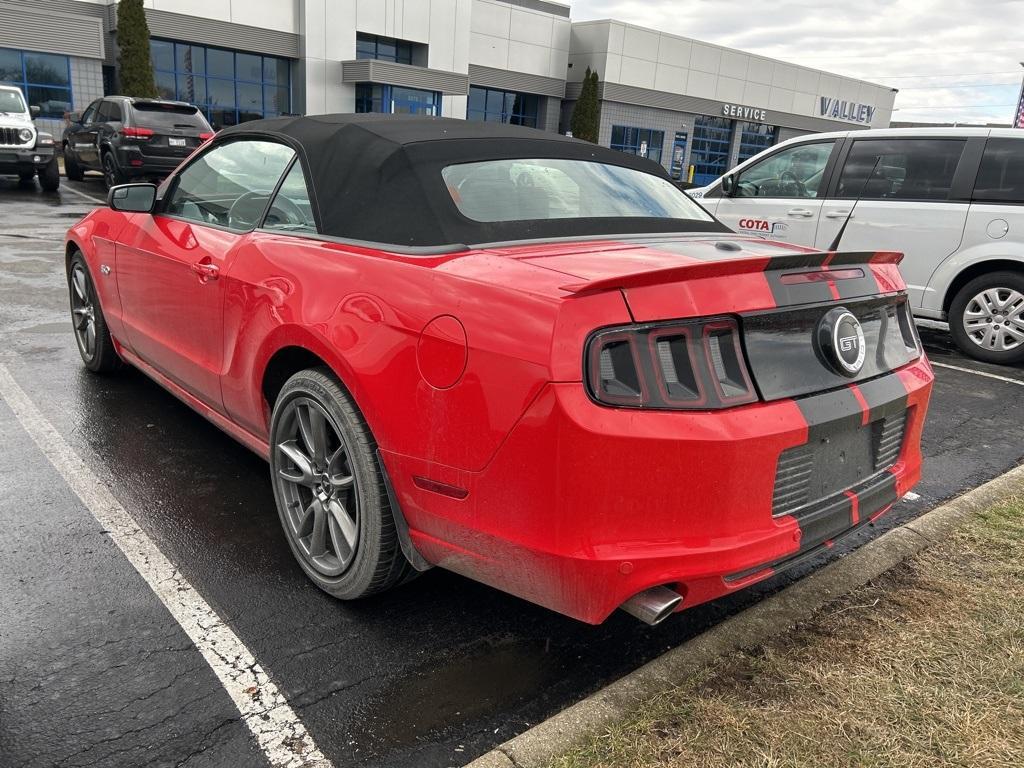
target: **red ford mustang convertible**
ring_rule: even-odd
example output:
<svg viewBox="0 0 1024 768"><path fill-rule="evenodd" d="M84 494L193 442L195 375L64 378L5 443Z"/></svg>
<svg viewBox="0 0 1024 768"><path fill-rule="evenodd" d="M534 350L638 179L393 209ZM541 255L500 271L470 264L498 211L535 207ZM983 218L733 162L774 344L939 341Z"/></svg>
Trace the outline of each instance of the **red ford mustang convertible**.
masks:
<svg viewBox="0 0 1024 768"><path fill-rule="evenodd" d="M94 211L69 230L66 254L74 332L86 367L98 373L132 364L267 460L284 533L301 567L322 590L346 600L386 590L416 571L439 565L586 622L599 623L620 607L653 625L675 611L733 592L810 556L881 515L920 478L919 443L933 377L913 325L895 253L817 252L731 233L683 193L651 161L532 129L442 119L347 115L263 120L227 129L195 153L163 185L131 184L111 189L108 208Z"/></svg>

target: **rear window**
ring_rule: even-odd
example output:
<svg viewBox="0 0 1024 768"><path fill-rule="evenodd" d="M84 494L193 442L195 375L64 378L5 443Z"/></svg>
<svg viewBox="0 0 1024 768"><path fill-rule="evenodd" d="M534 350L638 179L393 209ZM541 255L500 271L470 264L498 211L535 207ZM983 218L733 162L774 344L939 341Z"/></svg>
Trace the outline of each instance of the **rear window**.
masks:
<svg viewBox="0 0 1024 768"><path fill-rule="evenodd" d="M623 167L581 160L559 159L504 159L452 165L443 168L442 175L451 196L461 214L477 222L501 222L527 220L642 217L710 222L714 219L669 181L651 174Z"/></svg>
<svg viewBox="0 0 1024 768"><path fill-rule="evenodd" d="M1024 203L1024 141L1010 138L996 138L988 140L975 185L973 200L981 202L1014 203Z"/></svg>
<svg viewBox="0 0 1024 768"><path fill-rule="evenodd" d="M134 111L134 121L136 125L157 130L184 129L192 128L203 132L212 130L202 114L196 107L188 105L162 104L155 103L134 103L133 107Z"/></svg>

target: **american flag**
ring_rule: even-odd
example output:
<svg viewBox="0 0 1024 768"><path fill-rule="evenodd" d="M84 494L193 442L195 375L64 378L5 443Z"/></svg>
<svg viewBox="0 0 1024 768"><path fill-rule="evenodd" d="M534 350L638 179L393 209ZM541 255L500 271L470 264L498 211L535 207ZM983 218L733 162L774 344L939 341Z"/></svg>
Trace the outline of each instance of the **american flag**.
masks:
<svg viewBox="0 0 1024 768"><path fill-rule="evenodd" d="M1017 128L1024 128L1024 82L1022 86L1013 125Z"/></svg>

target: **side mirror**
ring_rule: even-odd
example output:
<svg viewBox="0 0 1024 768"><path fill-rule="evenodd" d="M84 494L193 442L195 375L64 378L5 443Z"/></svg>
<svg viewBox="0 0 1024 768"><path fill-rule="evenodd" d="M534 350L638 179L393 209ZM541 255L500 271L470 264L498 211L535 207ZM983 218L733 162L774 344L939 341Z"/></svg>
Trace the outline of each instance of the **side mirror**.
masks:
<svg viewBox="0 0 1024 768"><path fill-rule="evenodd" d="M142 213L152 213L156 202L157 187L153 184L147 183L134 183L114 186L108 192L108 206L114 210L125 212Z"/></svg>
<svg viewBox="0 0 1024 768"><path fill-rule="evenodd" d="M68 114L67 118L70 124L75 124L80 123L82 118L82 113L77 111L73 111Z"/></svg>
<svg viewBox="0 0 1024 768"><path fill-rule="evenodd" d="M32 119L38 118L41 113L41 109L38 105L33 105L29 108Z"/></svg>
<svg viewBox="0 0 1024 768"><path fill-rule="evenodd" d="M726 175L722 178L721 185L723 196L730 197L735 195L737 191L737 181L735 175L730 173Z"/></svg>

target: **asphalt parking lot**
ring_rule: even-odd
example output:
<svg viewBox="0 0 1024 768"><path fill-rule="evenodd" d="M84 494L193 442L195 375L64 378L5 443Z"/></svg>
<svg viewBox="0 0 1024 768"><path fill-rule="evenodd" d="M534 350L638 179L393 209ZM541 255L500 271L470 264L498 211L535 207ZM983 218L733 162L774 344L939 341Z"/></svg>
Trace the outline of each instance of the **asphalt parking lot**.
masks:
<svg viewBox="0 0 1024 768"><path fill-rule="evenodd" d="M824 559L719 602L688 611L653 629L620 614L599 627L586 626L438 569L385 596L354 604L337 603L313 587L295 564L281 533L265 464L143 376L133 372L101 379L84 372L70 331L61 242L65 228L105 196L99 178L64 185L53 195L0 178L0 382L6 374L65 443L248 648L279 689L323 753L335 766L456 767L821 564ZM0 398L0 764L6 766L267 765L267 759L203 656L53 464L61 454L41 450L4 398ZM924 440L925 476L915 492L859 538L871 537L1013 467L1023 459L1024 369L983 365L959 355L941 330L922 329L937 379ZM828 553L834 559L856 539Z"/></svg>

